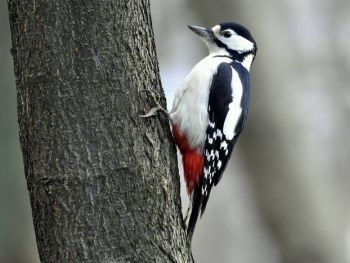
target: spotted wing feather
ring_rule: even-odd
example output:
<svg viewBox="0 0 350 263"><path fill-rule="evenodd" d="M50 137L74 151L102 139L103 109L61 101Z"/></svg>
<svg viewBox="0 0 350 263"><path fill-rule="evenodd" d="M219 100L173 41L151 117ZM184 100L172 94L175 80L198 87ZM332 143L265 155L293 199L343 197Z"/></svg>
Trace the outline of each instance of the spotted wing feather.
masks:
<svg viewBox="0 0 350 263"><path fill-rule="evenodd" d="M205 145L205 151L204 174L201 187L202 200L201 201L201 214L203 214L213 185L217 185L221 178L232 152L234 146L245 123L248 111L249 95L249 74L247 70L238 63L233 62L229 64L225 63L220 64L217 73L214 75L209 96L208 110L209 120ZM232 110L230 106L235 99L241 99L238 103L240 106L237 118L226 119L233 115L228 112ZM235 88L234 81L229 82L233 77L233 73L238 74L242 88L241 96L237 98L236 94L238 87ZM228 139L224 131L224 125L228 122L235 122L229 126L234 127L233 138Z"/></svg>
<svg viewBox="0 0 350 263"><path fill-rule="evenodd" d="M194 190L192 197L192 208L187 230L189 240L191 240L199 214L203 215L213 185L217 185L220 179L229 159L235 143L245 123L248 111L249 97L249 72L240 64L235 62L229 63L224 63L220 64L215 75L213 77L210 88L208 106L208 124L206 132L204 155L205 156L203 174L198 185ZM237 73L241 82L242 93L239 104L241 107L240 116L232 120L226 118L233 115L228 114L230 110L230 105L235 99L235 88L232 81L233 72ZM236 122L229 127L234 127L234 135L232 139L227 139L224 130L224 125L231 121Z"/></svg>

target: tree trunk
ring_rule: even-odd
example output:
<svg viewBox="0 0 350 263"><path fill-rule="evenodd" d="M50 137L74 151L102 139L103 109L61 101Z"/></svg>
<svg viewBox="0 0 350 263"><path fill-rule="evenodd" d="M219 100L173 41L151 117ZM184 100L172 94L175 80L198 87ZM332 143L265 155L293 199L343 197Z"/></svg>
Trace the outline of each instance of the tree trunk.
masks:
<svg viewBox="0 0 350 263"><path fill-rule="evenodd" d="M153 89L163 94L160 82L150 15L149 0L131 1L116 0L94 1L38 1L9 1L9 8L18 99L18 115L21 143L28 189L30 196L39 255L42 262L193 262L190 249L186 240L182 218L175 147L172 141L167 119L161 116L144 120L138 116L153 103L145 104L146 95L139 92L143 89Z"/></svg>

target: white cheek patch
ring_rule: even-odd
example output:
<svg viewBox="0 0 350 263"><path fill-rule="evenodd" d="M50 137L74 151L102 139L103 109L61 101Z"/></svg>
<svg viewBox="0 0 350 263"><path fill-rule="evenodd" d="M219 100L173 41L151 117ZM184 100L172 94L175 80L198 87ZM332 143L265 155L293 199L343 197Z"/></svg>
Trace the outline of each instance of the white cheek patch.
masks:
<svg viewBox="0 0 350 263"><path fill-rule="evenodd" d="M254 44L252 42L237 34L234 30L230 29L225 30L225 32L227 31L231 32L232 36L228 38L223 37L220 33L221 27L220 25L217 25L211 28L215 36L223 43L227 45L230 49L245 52L243 51L248 51L253 49L254 48Z"/></svg>
<svg viewBox="0 0 350 263"><path fill-rule="evenodd" d="M231 38L227 39L221 37L221 41L227 45L230 49L239 51L243 52L251 50L254 48L254 44L250 41L246 39L241 36L237 35L232 35Z"/></svg>

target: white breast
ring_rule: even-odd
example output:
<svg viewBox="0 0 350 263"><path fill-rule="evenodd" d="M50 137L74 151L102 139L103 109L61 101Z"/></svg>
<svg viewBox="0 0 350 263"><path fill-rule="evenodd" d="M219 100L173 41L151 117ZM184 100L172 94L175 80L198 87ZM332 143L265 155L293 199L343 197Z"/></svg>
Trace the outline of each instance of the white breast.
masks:
<svg viewBox="0 0 350 263"><path fill-rule="evenodd" d="M170 117L173 124L177 125L181 133L185 135L191 147L195 148L201 151L204 149L205 139L208 122L208 115L207 111L208 103L209 91L213 76L216 72L219 64L225 62L231 62L230 58L208 56L195 65L186 78L183 86L176 91L173 107L171 111Z"/></svg>

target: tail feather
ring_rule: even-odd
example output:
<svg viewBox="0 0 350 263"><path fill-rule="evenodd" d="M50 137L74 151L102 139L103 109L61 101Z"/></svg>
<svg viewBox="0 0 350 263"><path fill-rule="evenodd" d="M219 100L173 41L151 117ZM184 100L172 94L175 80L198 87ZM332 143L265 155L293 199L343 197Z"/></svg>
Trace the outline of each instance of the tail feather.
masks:
<svg viewBox="0 0 350 263"><path fill-rule="evenodd" d="M190 212L191 213L190 216L189 222L187 228L187 236L189 243L191 243L193 234L195 229L195 228L198 218L201 208L201 192L200 194L201 188L197 186L194 190L193 194L192 195L192 208Z"/></svg>

